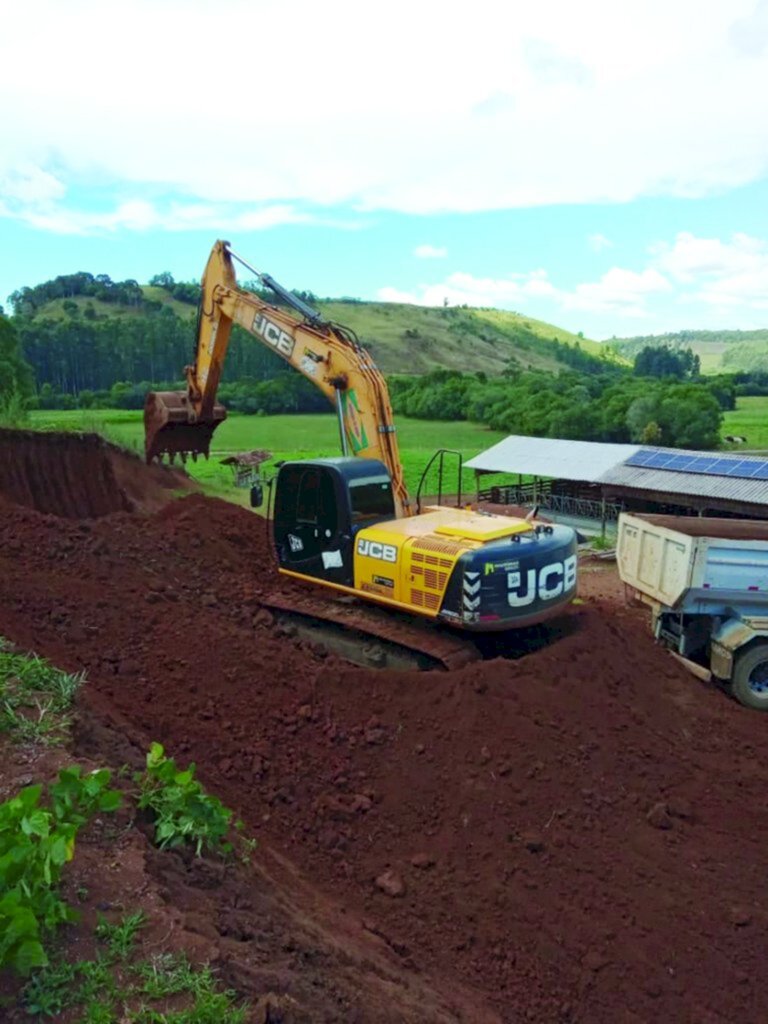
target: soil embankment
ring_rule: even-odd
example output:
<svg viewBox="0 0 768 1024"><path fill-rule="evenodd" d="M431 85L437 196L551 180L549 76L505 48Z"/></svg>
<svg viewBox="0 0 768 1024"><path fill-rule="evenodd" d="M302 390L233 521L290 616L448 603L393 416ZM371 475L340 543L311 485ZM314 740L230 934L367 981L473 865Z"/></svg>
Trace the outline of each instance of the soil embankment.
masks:
<svg viewBox="0 0 768 1024"><path fill-rule="evenodd" d="M0 493L5 499L40 511L74 519L99 517L118 511L149 512L158 510L180 490L193 490L193 484L185 473L160 466L146 467L139 457L106 441L97 434L86 434L0 429Z"/></svg>
<svg viewBox="0 0 768 1024"><path fill-rule="evenodd" d="M311 1019L349 1021L578 1021L593 1024L663 1020L712 1024L768 1020L768 971L762 949L768 914L764 883L768 832L763 751L766 720L696 682L652 643L643 614L622 606L612 569L584 566L581 605L573 608L551 645L515 661L496 658L452 673L380 672L353 667L288 634L260 604L279 583L270 562L263 522L242 508L193 495L149 517L120 512L95 520L66 520L8 503L0 507L0 632L72 669L86 668L90 679L81 696L83 752L101 756L156 739L180 760L195 760L206 783L240 812L258 838L273 884L317 937L314 962L303 947L307 972L322 961L325 984L346 993L334 1017L322 991L312 1017L312 989L300 984L301 968L273 972L271 984L299 1000ZM283 929L270 944L266 919L258 936L240 938L240 961L286 963ZM369 942L386 958L392 975L372 986ZM211 921L211 943L227 945L218 919ZM381 1001L384 990L392 991L391 1014Z"/></svg>

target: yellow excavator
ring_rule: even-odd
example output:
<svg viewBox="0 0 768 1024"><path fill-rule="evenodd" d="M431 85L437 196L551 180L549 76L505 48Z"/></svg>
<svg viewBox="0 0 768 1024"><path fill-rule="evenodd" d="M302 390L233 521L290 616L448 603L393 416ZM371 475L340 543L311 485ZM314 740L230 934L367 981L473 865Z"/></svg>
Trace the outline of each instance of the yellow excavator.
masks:
<svg viewBox="0 0 768 1024"><path fill-rule="evenodd" d="M405 486L386 380L351 330L323 318L320 313L234 253L227 241L216 241L203 275L194 364L185 368L186 391L148 393L145 405L146 460L208 455L213 433L227 413L216 399L233 324L239 324L321 389L337 413L342 457L282 462L272 483L271 529L279 572L327 592L308 591L305 599L276 594L269 603L277 610L302 615L318 624L335 623L450 667L480 655L465 634L503 631L543 622L560 614L577 592L576 533L568 527L450 507L413 507ZM285 305L273 305L237 284L233 260L242 264ZM360 599L391 611L389 617L352 599ZM430 631L418 626L417 620L434 620Z"/></svg>

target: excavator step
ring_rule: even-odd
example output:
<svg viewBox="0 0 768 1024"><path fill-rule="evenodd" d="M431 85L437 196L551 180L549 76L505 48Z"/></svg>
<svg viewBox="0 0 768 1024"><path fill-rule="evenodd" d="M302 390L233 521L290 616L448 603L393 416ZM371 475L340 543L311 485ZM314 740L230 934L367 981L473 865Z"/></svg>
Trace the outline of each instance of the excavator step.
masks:
<svg viewBox="0 0 768 1024"><path fill-rule="evenodd" d="M329 596L327 590L317 595L275 592L263 600L263 604L277 614L281 620L290 622L300 633L329 647L353 662L370 667L406 669L410 668L455 670L480 659L481 654L473 642L449 629L430 622L417 620L400 613L376 607L346 596L339 597Z"/></svg>

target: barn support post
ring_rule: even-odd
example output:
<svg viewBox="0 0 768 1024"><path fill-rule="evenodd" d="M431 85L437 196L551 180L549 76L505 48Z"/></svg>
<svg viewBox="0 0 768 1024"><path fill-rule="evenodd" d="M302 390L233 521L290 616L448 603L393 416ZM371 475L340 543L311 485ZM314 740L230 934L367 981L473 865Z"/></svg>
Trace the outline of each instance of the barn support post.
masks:
<svg viewBox="0 0 768 1024"><path fill-rule="evenodd" d="M606 533L606 500L604 491L601 490L601 537L602 541L605 541Z"/></svg>

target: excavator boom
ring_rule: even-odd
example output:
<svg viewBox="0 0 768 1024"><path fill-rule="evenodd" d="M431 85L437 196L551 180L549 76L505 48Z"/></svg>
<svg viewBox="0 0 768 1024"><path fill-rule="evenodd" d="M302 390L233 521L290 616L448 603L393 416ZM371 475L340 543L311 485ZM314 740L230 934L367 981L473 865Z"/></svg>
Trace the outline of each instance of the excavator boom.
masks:
<svg viewBox="0 0 768 1024"><path fill-rule="evenodd" d="M240 325L258 341L274 351L324 393L338 415L342 453L382 460L392 477L397 513L406 514L409 506L398 450L393 415L385 381L372 359L349 329L327 321L315 310L233 253L226 241L216 241L203 274L194 363L185 368L187 386L184 392L153 392L147 395L144 411L146 459L208 456L213 433L226 416L225 408L215 400L234 322ZM233 258L245 265L292 310L267 303L259 296L237 286Z"/></svg>

